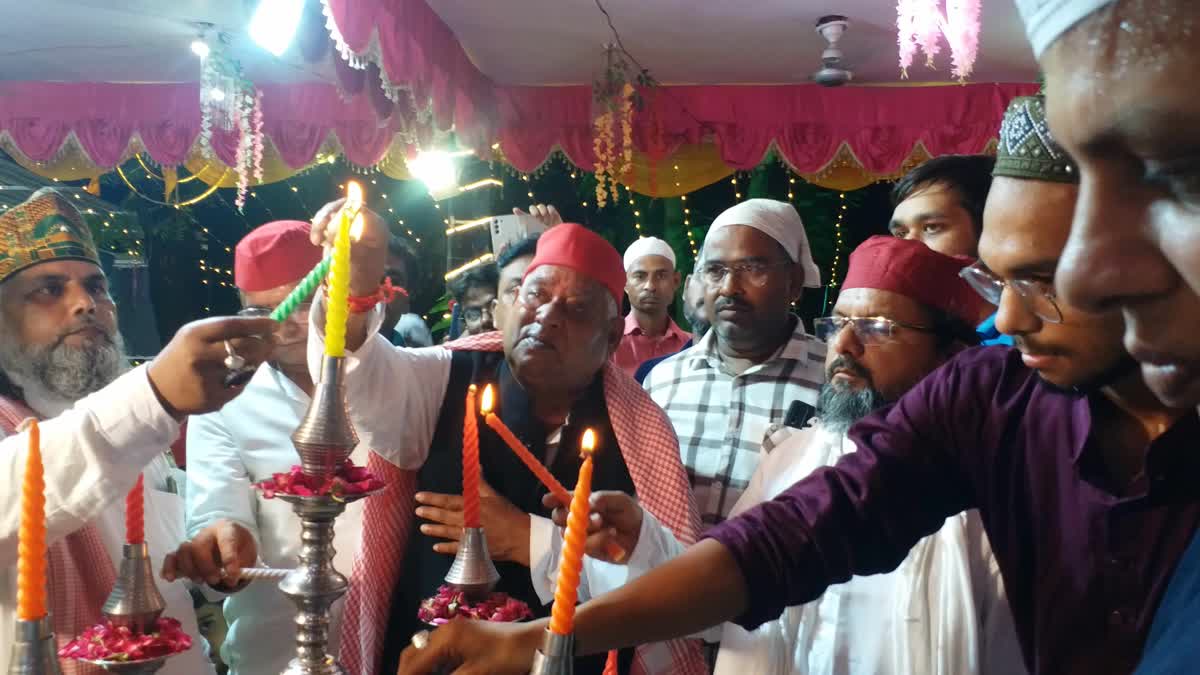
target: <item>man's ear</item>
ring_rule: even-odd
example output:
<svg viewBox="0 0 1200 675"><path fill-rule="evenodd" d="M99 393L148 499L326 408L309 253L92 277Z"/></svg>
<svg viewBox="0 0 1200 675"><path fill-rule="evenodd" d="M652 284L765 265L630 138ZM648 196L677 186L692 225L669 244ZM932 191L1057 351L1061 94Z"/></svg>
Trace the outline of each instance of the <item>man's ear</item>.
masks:
<svg viewBox="0 0 1200 675"><path fill-rule="evenodd" d="M609 321L607 341L608 355L611 358L618 348L622 340L624 333L624 319L618 316L613 318Z"/></svg>
<svg viewBox="0 0 1200 675"><path fill-rule="evenodd" d="M799 263L793 263L790 269L791 281L790 296L790 302L798 302L801 298L804 289L805 279L804 267Z"/></svg>

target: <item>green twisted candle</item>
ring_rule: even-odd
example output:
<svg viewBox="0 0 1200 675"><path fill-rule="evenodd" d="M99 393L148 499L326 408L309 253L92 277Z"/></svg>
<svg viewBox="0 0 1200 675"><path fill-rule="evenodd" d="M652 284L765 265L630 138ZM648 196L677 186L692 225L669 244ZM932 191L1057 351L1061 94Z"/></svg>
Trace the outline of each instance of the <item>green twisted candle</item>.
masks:
<svg viewBox="0 0 1200 675"><path fill-rule="evenodd" d="M332 255L326 255L302 280L293 290L270 314L270 318L281 323L287 319L296 309L299 305L313 295L317 287L327 275L332 262Z"/></svg>

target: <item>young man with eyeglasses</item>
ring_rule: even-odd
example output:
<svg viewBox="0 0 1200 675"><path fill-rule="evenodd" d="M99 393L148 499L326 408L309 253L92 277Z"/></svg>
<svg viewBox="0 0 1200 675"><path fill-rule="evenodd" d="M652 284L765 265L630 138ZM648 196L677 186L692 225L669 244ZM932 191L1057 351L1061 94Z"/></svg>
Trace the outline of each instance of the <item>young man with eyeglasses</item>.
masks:
<svg viewBox="0 0 1200 675"><path fill-rule="evenodd" d="M765 199L749 199L725 211L711 224L703 246L701 274L705 285L705 302L710 314L711 328L697 344L663 361L645 378L644 387L672 420L704 525L711 526L725 519L758 465L764 433L772 423L780 422L793 400L815 406L822 379L825 346L805 333L803 324L789 310L805 288L820 288L820 281L800 216L789 203Z"/></svg>
<svg viewBox="0 0 1200 675"><path fill-rule="evenodd" d="M918 384L891 407L868 415L848 432L856 448L831 467L821 468L772 499L707 532L707 538L676 559L581 607L576 615L577 652L589 653L628 643L690 633L729 619L751 630L778 617L786 607L812 601L836 583L894 569L922 538L939 529L949 515L977 507L1003 577L1026 667L1036 674L1130 673L1137 666L1159 599L1200 521L1200 497L1194 487L1200 459L1194 448L1200 425L1195 411L1168 409L1156 399L1121 346L1122 320L1120 314L1089 315L1051 295L1048 283L1069 235L1077 187L1063 178L1079 174L1048 133L1039 100L1020 99L1007 112L979 251L982 264L1002 287L998 325L1017 334L1024 352L996 347L965 351ZM466 622L433 638L400 674L422 672L432 662L450 661L495 674L524 672L540 639L540 622L503 634Z"/></svg>
<svg viewBox="0 0 1200 675"><path fill-rule="evenodd" d="M494 265L488 264L475 267L459 275L450 282L449 289L458 306L463 322L461 336L473 336L495 330L493 311L493 303L497 296L498 272Z"/></svg>

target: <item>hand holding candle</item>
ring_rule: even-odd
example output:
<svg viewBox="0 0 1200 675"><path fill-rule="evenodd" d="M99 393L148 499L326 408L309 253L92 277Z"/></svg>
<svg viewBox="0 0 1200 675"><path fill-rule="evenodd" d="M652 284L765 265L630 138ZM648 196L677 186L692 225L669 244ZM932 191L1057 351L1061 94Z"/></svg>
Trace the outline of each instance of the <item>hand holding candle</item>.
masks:
<svg viewBox="0 0 1200 675"><path fill-rule="evenodd" d="M587 536L590 511L590 499L593 468L593 455L595 447L595 433L590 428L584 432L581 441L581 450L584 458L572 498L566 528L549 629L551 633L566 636L573 632L575 611L580 583L584 550Z"/></svg>
<svg viewBox="0 0 1200 675"><path fill-rule="evenodd" d="M40 449L40 431L36 420L30 419L27 423L28 449L22 486L22 496L18 540L17 618L26 621L37 621L47 615L46 598L46 553L45 488L42 459Z"/></svg>
<svg viewBox="0 0 1200 675"><path fill-rule="evenodd" d="M518 440L498 416L494 414L494 398L493 387L489 384L483 389L481 410L485 416L485 423L497 433L517 456L534 474L545 487L564 505L571 503L571 495L540 461Z"/></svg>
<svg viewBox="0 0 1200 675"><path fill-rule="evenodd" d="M480 528L480 488L481 474L476 403L476 385L470 384L466 398L466 413L464 421L463 456L463 525L467 528Z"/></svg>
<svg viewBox="0 0 1200 675"><path fill-rule="evenodd" d="M144 476L139 474L136 484L127 495L126 500L126 544L140 544L145 542L144 529Z"/></svg>

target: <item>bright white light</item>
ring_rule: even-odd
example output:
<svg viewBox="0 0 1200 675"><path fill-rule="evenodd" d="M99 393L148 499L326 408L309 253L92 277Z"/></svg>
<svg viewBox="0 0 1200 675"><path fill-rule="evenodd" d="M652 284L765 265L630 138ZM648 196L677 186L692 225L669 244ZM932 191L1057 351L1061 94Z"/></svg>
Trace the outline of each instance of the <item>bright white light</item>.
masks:
<svg viewBox="0 0 1200 675"><path fill-rule="evenodd" d="M211 100L218 102L225 100L225 94L223 90L215 87L209 90L209 96Z"/></svg>
<svg viewBox="0 0 1200 675"><path fill-rule="evenodd" d="M202 40L196 39L191 43L190 47L192 52L202 59L204 59L208 57L210 53L210 48L208 44Z"/></svg>
<svg viewBox="0 0 1200 675"><path fill-rule="evenodd" d="M457 186L457 168L451 155L443 151L420 151L416 158L408 162L408 166L412 175L426 185L429 191L435 195L446 193Z"/></svg>
<svg viewBox="0 0 1200 675"><path fill-rule="evenodd" d="M297 29L303 10L304 0L261 0L251 20L249 34L256 43L277 57L285 52Z"/></svg>

